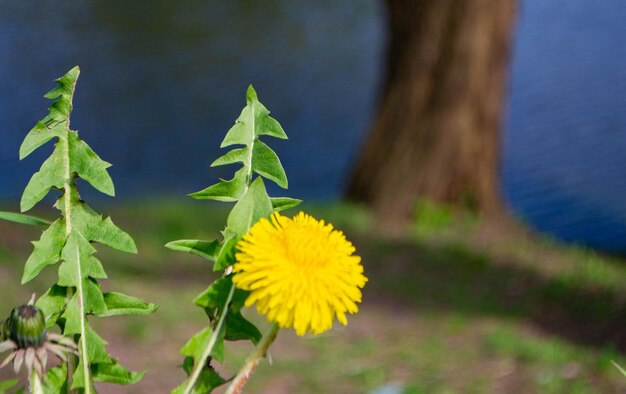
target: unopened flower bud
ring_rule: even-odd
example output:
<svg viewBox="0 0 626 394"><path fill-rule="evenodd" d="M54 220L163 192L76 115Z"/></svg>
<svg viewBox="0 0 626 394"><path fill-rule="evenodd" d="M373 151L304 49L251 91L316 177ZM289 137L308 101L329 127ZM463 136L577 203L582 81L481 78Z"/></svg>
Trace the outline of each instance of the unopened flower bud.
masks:
<svg viewBox="0 0 626 394"><path fill-rule="evenodd" d="M17 307L13 309L7 323L8 338L17 344L18 348L30 348L28 347L38 348L43 345L47 332L45 318L42 311L34 305L29 304Z"/></svg>

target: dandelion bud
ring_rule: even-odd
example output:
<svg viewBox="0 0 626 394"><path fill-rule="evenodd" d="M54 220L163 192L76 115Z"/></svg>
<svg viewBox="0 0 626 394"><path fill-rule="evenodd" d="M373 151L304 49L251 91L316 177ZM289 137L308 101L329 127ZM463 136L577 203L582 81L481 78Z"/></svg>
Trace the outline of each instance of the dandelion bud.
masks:
<svg viewBox="0 0 626 394"><path fill-rule="evenodd" d="M47 332L44 314L40 309L33 305L28 304L17 307L13 309L9 318L6 323L8 339L12 340L19 348L38 348L43 345Z"/></svg>

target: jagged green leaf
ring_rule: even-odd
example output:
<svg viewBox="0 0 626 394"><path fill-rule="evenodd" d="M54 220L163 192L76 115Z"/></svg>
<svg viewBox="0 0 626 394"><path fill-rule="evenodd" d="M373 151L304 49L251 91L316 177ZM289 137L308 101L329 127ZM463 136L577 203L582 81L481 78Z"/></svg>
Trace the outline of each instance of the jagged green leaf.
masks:
<svg viewBox="0 0 626 394"><path fill-rule="evenodd" d="M87 348L87 352L89 361L93 364L102 363L107 363L111 361L111 359L108 354L106 350L106 346L107 342L104 340L87 324L86 326Z"/></svg>
<svg viewBox="0 0 626 394"><path fill-rule="evenodd" d="M87 356L92 370L97 365L102 363L107 364L113 363L113 361L108 354L106 350L106 343L87 323L85 334L86 338ZM85 387L82 362L82 357L80 363L77 368L72 386L73 389ZM81 341L85 340L81 336Z"/></svg>
<svg viewBox="0 0 626 394"><path fill-rule="evenodd" d="M57 82L57 86L53 89L44 95L45 98L51 99L55 99L60 97L70 101L70 103L74 90L75 84L79 76L80 72L80 68L77 66L75 66L64 75L54 81Z"/></svg>
<svg viewBox="0 0 626 394"><path fill-rule="evenodd" d="M242 314L231 310L226 317L226 326L225 339L230 341L245 340L249 340L256 344L259 342L262 337L261 332L256 327L256 326L244 318Z"/></svg>
<svg viewBox="0 0 626 394"><path fill-rule="evenodd" d="M219 279L214 282L202 293L194 299L194 303L199 306L205 308L216 308L223 309L225 305L232 283L232 274ZM236 289L233 295L230 305L230 309L237 313L242 308L248 295L246 291L240 289Z"/></svg>
<svg viewBox="0 0 626 394"><path fill-rule="evenodd" d="M67 385L67 365L63 363L59 365L52 368L47 371L46 376L43 382L43 388L45 394L64 394L68 392Z"/></svg>
<svg viewBox="0 0 626 394"><path fill-rule="evenodd" d="M266 135L281 139L288 139L287 135L278 121L270 116L265 116L260 124L260 127L257 133L259 135Z"/></svg>
<svg viewBox="0 0 626 394"><path fill-rule="evenodd" d="M233 145L249 145L253 140L254 136L246 126L241 119L242 119L246 116L245 112L248 109L244 109L242 113L236 122L227 133L225 137L220 146L222 148L227 147Z"/></svg>
<svg viewBox="0 0 626 394"><path fill-rule="evenodd" d="M140 381L146 373L144 372L137 373L129 371L114 360L110 363L99 363L92 366L93 380L97 382L105 382L125 385L134 384Z"/></svg>
<svg viewBox="0 0 626 394"><path fill-rule="evenodd" d="M257 101L258 101L258 97L257 93L252 84L250 84L247 89L246 94L246 100L247 104L251 104Z"/></svg>
<svg viewBox="0 0 626 394"><path fill-rule="evenodd" d="M265 106L259 102L256 92L250 84L246 94L246 106L242 111L235 124L227 133L220 147L225 147L233 145L243 145L250 146L254 140L260 136L265 135L281 139L287 139L287 135L277 120L269 116L269 112Z"/></svg>
<svg viewBox="0 0 626 394"><path fill-rule="evenodd" d="M78 294L74 293L70 300L66 302L65 310L61 316L65 321L63 328L63 334L67 336L76 335L81 335L81 312L78 301Z"/></svg>
<svg viewBox="0 0 626 394"><path fill-rule="evenodd" d="M43 226L48 226L52 223L45 219L39 218L34 216L17 213L2 211L0 211L0 219L17 223L21 224Z"/></svg>
<svg viewBox="0 0 626 394"><path fill-rule="evenodd" d="M158 308L157 304L148 303L138 298L114 292L105 292L103 295L104 302L106 306L106 311L98 315L103 317L123 315L146 315L155 312Z"/></svg>
<svg viewBox="0 0 626 394"><path fill-rule="evenodd" d="M76 132L72 131L68 132L69 153L70 171L76 173L82 179L90 183L95 189L113 197L115 193L113 182L107 171L111 164L101 160L95 152L82 140L78 136Z"/></svg>
<svg viewBox="0 0 626 394"><path fill-rule="evenodd" d="M72 205L73 224L82 234L85 239L103 244L123 252L132 253L136 253L137 249L134 241L128 234L115 225L109 217L103 219L102 215L98 214L84 203L75 198Z"/></svg>
<svg viewBox="0 0 626 394"><path fill-rule="evenodd" d="M82 294L83 298L85 314L94 314L98 315L106 311L106 305L105 305L102 293L92 281L88 280L82 280L83 291ZM64 333L66 335L79 335L82 333L81 320L81 305L78 300L81 293L77 291L67 304L65 311L62 316L65 320Z"/></svg>
<svg viewBox="0 0 626 394"><path fill-rule="evenodd" d="M62 126L60 131L58 127L49 127L40 120L30 131L20 146L19 155L20 159L23 159L35 150L55 137L60 137L62 128ZM52 125L58 126L57 122Z"/></svg>
<svg viewBox="0 0 626 394"><path fill-rule="evenodd" d="M235 251L236 253L236 246L240 238L235 234L227 230L224 233L224 240L222 243L216 258L213 270L216 271L220 271L233 264L236 262Z"/></svg>
<svg viewBox="0 0 626 394"><path fill-rule="evenodd" d="M83 393L86 391L78 389L84 389L86 385L85 382L85 377L84 373L85 373L84 365L82 359L81 359L78 364L72 378L71 390L79 390L78 392ZM91 388L91 392L95 392L95 389L92 383L92 379L90 379L89 385ZM89 368L89 373L91 376L91 368Z"/></svg>
<svg viewBox="0 0 626 394"><path fill-rule="evenodd" d="M63 263L59 266L59 279L58 284L61 286L68 286L77 287L81 286L80 281L90 278L107 278L104 270L99 260L93 256L96 251L90 243L79 233L75 231L70 234L62 252Z"/></svg>
<svg viewBox="0 0 626 394"><path fill-rule="evenodd" d="M272 204L267 193L263 182L261 178L256 178L250 185L247 191L233 208L227 219L227 226L229 230L238 235L244 235L252 225L262 218L267 217L273 212Z"/></svg>
<svg viewBox="0 0 626 394"><path fill-rule="evenodd" d="M254 144L252 159L252 170L264 177L273 181L281 187L286 189L288 186L288 182L286 174L278 157L274 151L268 146L257 139Z"/></svg>
<svg viewBox="0 0 626 394"><path fill-rule="evenodd" d="M190 394L206 394L211 392L216 388L222 385L226 382L215 370L211 365L207 365L201 372L195 385ZM189 357L186 357L183 364L183 369L190 375L193 368L193 358ZM171 392L173 394L183 394L188 383L187 380Z"/></svg>
<svg viewBox="0 0 626 394"><path fill-rule="evenodd" d="M34 247L33 251L25 264L21 282L23 284L28 282L34 278L47 266L55 264L61 259L61 252L65 243L65 225L63 219L58 219L47 229L43 233L39 240L33 242Z"/></svg>
<svg viewBox="0 0 626 394"><path fill-rule="evenodd" d="M270 198L274 211L278 212L297 206L303 202L299 199L295 199L287 197L273 197Z"/></svg>
<svg viewBox="0 0 626 394"><path fill-rule="evenodd" d="M172 250L191 253L202 257L211 261L215 261L221 248L221 245L219 241L184 240L178 240L167 243L165 247Z"/></svg>
<svg viewBox="0 0 626 394"><path fill-rule="evenodd" d="M244 167L235 173L233 179L227 180L220 179L218 183L202 190L194 193L189 194L189 196L195 199L208 199L226 202L231 202L236 201L244 194L245 189L247 173Z"/></svg>
<svg viewBox="0 0 626 394"><path fill-rule="evenodd" d="M20 205L21 213L29 210L47 195L51 188L61 189L66 181L66 172L64 166L65 160L63 154L65 141L61 139L55 144L55 148L52 154L42 165L39 171L32 176L23 193Z"/></svg>
<svg viewBox="0 0 626 394"><path fill-rule="evenodd" d="M36 301L36 306L40 308L46 318L47 327L52 327L57 322L58 318L62 313L65 306L66 300L68 295L66 287L62 287L57 285L54 285L49 289Z"/></svg>
<svg viewBox="0 0 626 394"><path fill-rule="evenodd" d="M214 161L210 166L213 167L232 164L239 163L244 163L248 160L249 152L249 148L244 148L234 149L225 154Z"/></svg>
<svg viewBox="0 0 626 394"><path fill-rule="evenodd" d="M263 104L259 102L257 94L252 85L249 85L246 96L247 102L247 107L252 109L251 113L254 114L254 122L255 128L254 133L255 137L266 135L282 139L287 139L287 136L277 120L269 116L270 112Z"/></svg>
<svg viewBox="0 0 626 394"><path fill-rule="evenodd" d="M42 122L40 120L30 131L26 136L20 147L20 160L25 158L33 152L38 148L55 137L58 137L59 135L53 132Z"/></svg>
<svg viewBox="0 0 626 394"><path fill-rule="evenodd" d="M213 330L209 325L202 330L194 335L190 339L183 347L180 353L184 356L188 356L193 358L195 364L201 361L204 351L212 336ZM223 329L221 334L217 336L217 340L210 356L223 361Z"/></svg>

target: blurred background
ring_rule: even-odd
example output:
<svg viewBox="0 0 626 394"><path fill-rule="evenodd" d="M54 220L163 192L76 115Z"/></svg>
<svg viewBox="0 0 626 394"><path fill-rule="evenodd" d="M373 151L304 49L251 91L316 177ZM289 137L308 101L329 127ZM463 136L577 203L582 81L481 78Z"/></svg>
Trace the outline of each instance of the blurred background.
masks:
<svg viewBox="0 0 626 394"><path fill-rule="evenodd" d="M475 0L249 1L91 1L81 2L0 0L0 209L18 211L20 193L50 151L44 148L21 163L16 152L27 131L46 114L49 103L41 96L53 87L52 80L78 64L81 69L71 124L104 160L111 162L117 198L103 197L82 183L81 195L98 211L105 212L136 239L140 253L130 257L99 248L114 290L129 292L161 305L159 313L147 318L125 318L94 322L109 342L111 353L136 370L150 370L144 381L133 387L101 386L103 393L152 393L175 387L183 378L178 350L206 321L191 301L213 278L202 260L168 251L161 245L179 238L216 238L229 208L184 197L232 174L232 167L208 168L220 154L219 143L245 104L245 89L251 82L290 140L272 142L289 176L289 191L270 188L270 194L306 199L303 209L332 221L354 241L370 278L361 312L352 318L348 327L303 340L283 331L273 351L273 366L262 365L247 391L254 393L614 393L626 391L626 380L609 362L626 363L626 159L626 100L625 3L615 0L596 3L579 0ZM40 229L0 222L0 317L54 281L54 269L30 285L18 286L22 266ZM240 343L227 357L224 373L235 373L250 348ZM49 219L56 215L49 199L34 212Z"/></svg>

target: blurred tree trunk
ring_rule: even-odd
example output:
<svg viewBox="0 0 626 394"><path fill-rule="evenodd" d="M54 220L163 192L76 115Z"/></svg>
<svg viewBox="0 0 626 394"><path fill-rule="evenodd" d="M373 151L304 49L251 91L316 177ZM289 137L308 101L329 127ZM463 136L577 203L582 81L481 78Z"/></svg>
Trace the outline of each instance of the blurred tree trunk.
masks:
<svg viewBox="0 0 626 394"><path fill-rule="evenodd" d="M382 230L398 232L408 223L418 196L454 204L469 204L484 213L500 212L501 206L499 188L499 131L508 71L510 40L515 18L516 0L386 0L389 22L389 41L387 51L387 73L376 116L348 188L348 197L372 206Z"/></svg>

